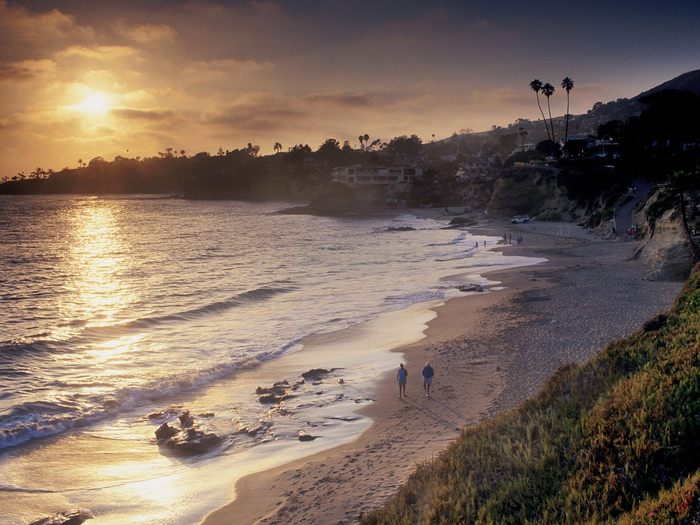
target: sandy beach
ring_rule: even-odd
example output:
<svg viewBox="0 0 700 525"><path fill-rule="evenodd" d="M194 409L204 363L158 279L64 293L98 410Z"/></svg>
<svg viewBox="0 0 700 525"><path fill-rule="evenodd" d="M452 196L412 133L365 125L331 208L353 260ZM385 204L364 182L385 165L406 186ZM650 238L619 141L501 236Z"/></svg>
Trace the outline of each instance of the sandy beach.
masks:
<svg viewBox="0 0 700 525"><path fill-rule="evenodd" d="M681 287L681 282L644 280L647 268L632 256L634 243L610 242L596 238L589 232L569 223L536 223L512 225L503 221L494 221L469 230L487 235L523 234L524 244L515 246L497 244L493 249L509 254L548 258L548 263L486 274L501 290L453 299L437 309L437 317L429 322L423 340L396 349L396 363L405 362L409 371L407 399L400 401L394 372L388 373L374 393L375 402L360 411L373 419L372 426L354 441L239 480L230 503L205 518L204 525L263 523L354 523L364 511L378 506L408 477L418 463L428 461L446 447L464 426L473 425L499 411L508 409L534 394L562 364L581 362L608 343L635 331L644 321L671 305ZM436 373L431 399L423 396L421 370L426 361L431 361Z"/></svg>

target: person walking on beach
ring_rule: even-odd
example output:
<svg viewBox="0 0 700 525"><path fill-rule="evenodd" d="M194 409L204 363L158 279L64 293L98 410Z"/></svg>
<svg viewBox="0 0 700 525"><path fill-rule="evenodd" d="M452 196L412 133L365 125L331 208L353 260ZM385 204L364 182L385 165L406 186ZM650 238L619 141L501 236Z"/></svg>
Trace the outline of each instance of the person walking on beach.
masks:
<svg viewBox="0 0 700 525"><path fill-rule="evenodd" d="M406 395L405 389L407 380L408 372L403 363L401 363L399 368L397 372L397 380L399 387L399 398L405 397Z"/></svg>
<svg viewBox="0 0 700 525"><path fill-rule="evenodd" d="M430 390L434 373L433 369L430 362L426 362L425 366L423 369L422 373L424 380L424 389L426 398L430 397Z"/></svg>

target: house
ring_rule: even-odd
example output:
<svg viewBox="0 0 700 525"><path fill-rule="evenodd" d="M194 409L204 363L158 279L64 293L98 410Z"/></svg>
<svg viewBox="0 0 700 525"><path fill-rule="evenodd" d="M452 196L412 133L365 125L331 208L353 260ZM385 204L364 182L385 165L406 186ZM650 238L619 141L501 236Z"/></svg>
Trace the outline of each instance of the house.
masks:
<svg viewBox="0 0 700 525"><path fill-rule="evenodd" d="M460 164L454 176L459 183L475 176L491 175L497 170L497 156L490 155L477 154L472 156Z"/></svg>
<svg viewBox="0 0 700 525"><path fill-rule="evenodd" d="M331 178L332 182L343 184L352 188L365 188L382 189L392 193L397 193L406 192L411 190L415 181L424 175L422 168L405 166L385 167L365 167L358 165L348 167L339 167L333 168Z"/></svg>

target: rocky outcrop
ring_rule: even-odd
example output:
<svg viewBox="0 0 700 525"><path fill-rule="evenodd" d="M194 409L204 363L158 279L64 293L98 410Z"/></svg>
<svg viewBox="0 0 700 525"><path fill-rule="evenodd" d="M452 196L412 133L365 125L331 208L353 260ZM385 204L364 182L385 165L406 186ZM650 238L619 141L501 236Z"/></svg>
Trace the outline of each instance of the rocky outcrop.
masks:
<svg viewBox="0 0 700 525"><path fill-rule="evenodd" d="M566 189L559 186L557 181L558 169L549 167L517 166L503 170L500 176L496 179L488 206L488 216L505 216L529 214L536 217L540 220L560 220L569 221L578 219L581 214L574 204L568 199Z"/></svg>
<svg viewBox="0 0 700 525"><path fill-rule="evenodd" d="M468 284L458 285L457 289L462 292L484 292L484 287L481 285L477 283L470 283Z"/></svg>
<svg viewBox="0 0 700 525"><path fill-rule="evenodd" d="M326 192L313 199L309 205L281 210L279 213L290 214L299 214L322 215L332 216L359 213L365 211L376 203L383 204L383 200L377 195L371 192L354 189L338 183L332 183Z"/></svg>
<svg viewBox="0 0 700 525"><path fill-rule="evenodd" d="M33 521L28 525L80 525L86 521L95 517L89 511L83 510L76 510L72 511L63 512Z"/></svg>
<svg viewBox="0 0 700 525"><path fill-rule="evenodd" d="M453 217L448 226L448 227L453 228L460 227L473 226L477 224L476 220L470 217L463 216Z"/></svg>
<svg viewBox="0 0 700 525"><path fill-rule="evenodd" d="M216 447L221 443L222 439L214 433L207 431L204 427L197 425L194 419L187 410L178 416L180 428L175 427L170 425L166 422L159 426L155 433L157 444L171 451L176 454L188 456L201 454L209 451Z"/></svg>
<svg viewBox="0 0 700 525"><path fill-rule="evenodd" d="M641 232L635 254L648 264L650 268L647 277L652 280L683 280L687 278L692 266L692 255L687 238L684 232L679 212L674 207L668 208L668 204L658 202L665 197L660 191L651 196L641 209L635 214L634 219L637 224L642 225ZM659 207L667 209L660 214L656 211Z"/></svg>
<svg viewBox="0 0 700 525"><path fill-rule="evenodd" d="M647 278L654 280L682 280L687 278L692 266L692 256L678 213L674 209L665 211L655 222L653 230L647 225L637 247L635 254L647 263L650 268Z"/></svg>
<svg viewBox="0 0 700 525"><path fill-rule="evenodd" d="M276 404L289 399L297 397L289 392L296 390L305 383L303 380L290 385L290 383L286 380L275 382L272 387L257 387L256 393L259 397L259 402L263 404Z"/></svg>

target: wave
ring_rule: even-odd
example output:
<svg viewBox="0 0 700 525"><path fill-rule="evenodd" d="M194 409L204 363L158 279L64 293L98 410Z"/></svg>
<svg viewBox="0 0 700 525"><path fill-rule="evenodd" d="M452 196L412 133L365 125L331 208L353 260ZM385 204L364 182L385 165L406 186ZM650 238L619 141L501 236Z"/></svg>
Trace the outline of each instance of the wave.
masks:
<svg viewBox="0 0 700 525"><path fill-rule="evenodd" d="M50 401L35 401L25 402L15 406L0 415L0 449L17 446L28 441L62 433L68 430L89 425L137 407L142 404L159 400L165 397L193 390L217 380L230 376L239 371L256 367L266 361L278 358L298 348L301 341L301 337L288 342L277 350L263 352L257 355L214 364L207 368L195 371L185 371L163 377L147 385L124 387L108 393L93 395L72 394L54 398Z"/></svg>
<svg viewBox="0 0 700 525"><path fill-rule="evenodd" d="M394 306L405 307L418 303L444 299L445 295L441 289L433 289L413 293L391 296L386 297L384 301L386 304Z"/></svg>
<svg viewBox="0 0 700 525"><path fill-rule="evenodd" d="M433 243L427 245L430 247L453 246L461 243L465 240L467 233L462 231L458 236L448 242L442 243Z"/></svg>
<svg viewBox="0 0 700 525"><path fill-rule="evenodd" d="M70 337L63 339L42 338L50 334L44 333L31 337L0 342L0 363L13 356L34 356L38 354L59 351L67 345L75 345L88 339L93 341L111 337L128 335L135 331L149 329L164 324L191 321L201 317L219 313L235 308L267 300L277 295L295 290L293 286L280 287L264 286L252 290L246 291L223 300L217 301L174 313L157 316L148 316L121 323L101 326L87 326L87 320L74 320L58 326L70 326L82 328L80 332Z"/></svg>

